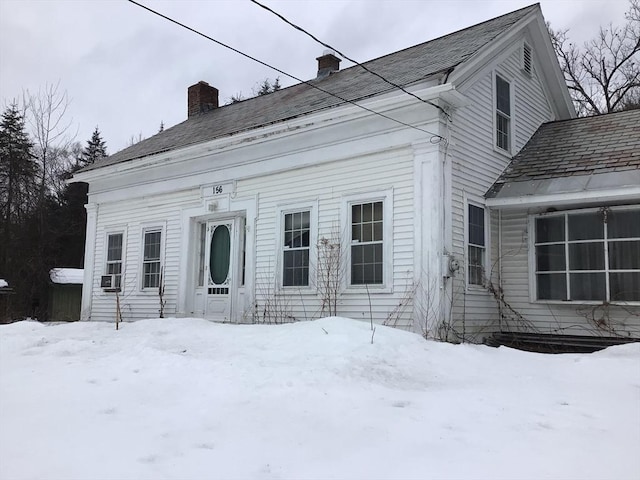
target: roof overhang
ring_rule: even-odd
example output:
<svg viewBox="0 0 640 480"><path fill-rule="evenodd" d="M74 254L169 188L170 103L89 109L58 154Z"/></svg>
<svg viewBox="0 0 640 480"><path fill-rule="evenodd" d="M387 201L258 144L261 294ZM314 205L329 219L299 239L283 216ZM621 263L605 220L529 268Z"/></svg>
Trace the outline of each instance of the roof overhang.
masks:
<svg viewBox="0 0 640 480"><path fill-rule="evenodd" d="M486 199L486 206L497 208L509 208L549 206L559 206L580 203L588 203L599 202L603 203L629 201L635 202L640 201L640 170L628 170L587 175L578 175L546 179L505 182L497 193Z"/></svg>

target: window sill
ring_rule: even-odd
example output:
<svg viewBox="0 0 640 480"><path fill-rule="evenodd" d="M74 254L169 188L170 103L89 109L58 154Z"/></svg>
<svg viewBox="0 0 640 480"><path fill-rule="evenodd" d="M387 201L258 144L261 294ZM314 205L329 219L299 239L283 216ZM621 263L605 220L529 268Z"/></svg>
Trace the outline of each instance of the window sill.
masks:
<svg viewBox="0 0 640 480"><path fill-rule="evenodd" d="M307 286L281 286L278 288L278 292L283 294L298 295L317 295L317 289L313 287ZM242 288L244 287L239 287Z"/></svg>
<svg viewBox="0 0 640 480"><path fill-rule="evenodd" d="M532 300L529 302L535 304L548 305L591 306L640 306L640 301L622 301L610 302L583 300L570 300L566 301L560 300Z"/></svg>
<svg viewBox="0 0 640 480"><path fill-rule="evenodd" d="M495 152L504 156L509 159L512 159L513 157L513 153L512 155L511 151L505 150L501 148L494 144L493 147L494 152Z"/></svg>
<svg viewBox="0 0 640 480"><path fill-rule="evenodd" d="M478 285L467 285L466 288L466 292L467 294L480 295L490 295L490 293L487 287Z"/></svg>
<svg viewBox="0 0 640 480"><path fill-rule="evenodd" d="M374 284L370 284L366 285L347 285L343 293L352 294L360 294L370 292L368 293L383 294L388 294L393 293L393 288L389 286Z"/></svg>

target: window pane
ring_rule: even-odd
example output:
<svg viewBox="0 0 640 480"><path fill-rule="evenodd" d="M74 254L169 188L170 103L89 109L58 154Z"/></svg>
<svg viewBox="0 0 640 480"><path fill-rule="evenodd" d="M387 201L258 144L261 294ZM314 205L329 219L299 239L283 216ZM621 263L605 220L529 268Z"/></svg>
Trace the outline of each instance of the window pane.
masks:
<svg viewBox="0 0 640 480"><path fill-rule="evenodd" d="M383 239L383 222L381 221L376 221L373 225L373 241L382 241Z"/></svg>
<svg viewBox="0 0 640 480"><path fill-rule="evenodd" d="M565 270L565 247L563 243L559 245L542 245L536 246L536 267L537 271L561 271Z"/></svg>
<svg viewBox="0 0 640 480"><path fill-rule="evenodd" d="M509 150L509 128L510 120L498 112L496 115L496 145L502 149Z"/></svg>
<svg viewBox="0 0 640 480"><path fill-rule="evenodd" d="M593 213L568 215L568 220L569 240L576 240L599 239L604 238L604 228L603 217L601 213L597 212Z"/></svg>
<svg viewBox="0 0 640 480"><path fill-rule="evenodd" d="M565 216L552 216L550 217L541 217L536 219L536 243L546 243L551 242L564 241L565 237L564 233L565 227Z"/></svg>
<svg viewBox="0 0 640 480"><path fill-rule="evenodd" d="M308 249L301 249L303 250L285 251L284 254L283 286L308 286L308 277L309 253Z"/></svg>
<svg viewBox="0 0 640 480"><path fill-rule="evenodd" d="M382 221L383 219L383 202L377 202L373 204L374 208L374 221Z"/></svg>
<svg viewBox="0 0 640 480"><path fill-rule="evenodd" d="M122 258L122 250L123 234L112 234L108 236L107 261L120 261Z"/></svg>
<svg viewBox="0 0 640 480"><path fill-rule="evenodd" d="M604 242L594 242L592 243L581 243L569 244L569 270L604 270L605 266L604 257Z"/></svg>
<svg viewBox="0 0 640 480"><path fill-rule="evenodd" d="M607 225L609 238L640 238L640 210L631 210L627 211L611 211L608 215L608 223Z"/></svg>
<svg viewBox="0 0 640 480"><path fill-rule="evenodd" d="M570 274L570 286L571 300L605 300L606 296L605 294L606 288L605 272L601 273L574 273Z"/></svg>
<svg viewBox="0 0 640 480"><path fill-rule="evenodd" d="M371 222L373 219L373 204L369 203L367 203L362 205L362 221L365 222Z"/></svg>
<svg viewBox="0 0 640 480"><path fill-rule="evenodd" d="M507 81L500 77L496 75L496 104L497 110L503 113L508 116L510 116L510 85Z"/></svg>
<svg viewBox="0 0 640 480"><path fill-rule="evenodd" d="M469 238L468 243L480 246L485 246L484 217L484 208L469 204L468 207L468 222Z"/></svg>
<svg viewBox="0 0 640 480"><path fill-rule="evenodd" d="M161 232L145 232L144 247L144 260L156 260L160 258L160 252Z"/></svg>
<svg viewBox="0 0 640 480"><path fill-rule="evenodd" d="M361 207L361 205L353 205L352 208L352 222L353 224L360 223L362 222Z"/></svg>
<svg viewBox="0 0 640 480"><path fill-rule="evenodd" d="M608 250L609 252L609 268L613 270L628 269L640 269L640 240L636 241L619 241L609 242Z"/></svg>
<svg viewBox="0 0 640 480"><path fill-rule="evenodd" d="M351 282L353 285L374 284L379 284L383 283L383 253L382 244L369 244L367 245L354 245L351 250L352 260Z"/></svg>
<svg viewBox="0 0 640 480"><path fill-rule="evenodd" d="M538 294L537 298L540 300L566 300L566 279L565 274L537 274L537 282Z"/></svg>
<svg viewBox="0 0 640 480"><path fill-rule="evenodd" d="M371 242L373 239L373 224L371 223L366 223L362 225L362 236L361 241L366 242Z"/></svg>
<svg viewBox="0 0 640 480"><path fill-rule="evenodd" d="M627 273L611 273L609 278L610 280L610 299L613 301L640 301L640 272L631 272Z"/></svg>
<svg viewBox="0 0 640 480"><path fill-rule="evenodd" d="M483 285L484 271L484 248L477 247L469 245L468 250L468 271L469 275L468 282L473 285Z"/></svg>

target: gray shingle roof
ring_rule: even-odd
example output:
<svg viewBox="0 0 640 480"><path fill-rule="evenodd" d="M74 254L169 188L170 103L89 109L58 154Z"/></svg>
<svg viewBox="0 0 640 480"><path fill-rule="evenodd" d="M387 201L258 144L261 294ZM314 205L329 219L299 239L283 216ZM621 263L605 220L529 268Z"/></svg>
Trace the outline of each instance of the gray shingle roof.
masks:
<svg viewBox="0 0 640 480"><path fill-rule="evenodd" d="M628 111L597 116L550 122L542 125L518 154L514 158L486 195L488 199L499 196L504 185L518 183L579 176L634 171L633 176L640 168L640 110Z"/></svg>
<svg viewBox="0 0 640 480"><path fill-rule="evenodd" d="M344 101L304 84L298 84L273 93L224 106L191 118L160 133L86 167L84 171L90 170L203 142L297 117L345 103ZM437 74L449 71L464 62L506 30L540 6L535 4L451 34L366 62L368 68L394 83L405 86L415 83ZM327 91L351 101L359 100L389 91L395 88L356 65L332 74L324 79L311 81Z"/></svg>

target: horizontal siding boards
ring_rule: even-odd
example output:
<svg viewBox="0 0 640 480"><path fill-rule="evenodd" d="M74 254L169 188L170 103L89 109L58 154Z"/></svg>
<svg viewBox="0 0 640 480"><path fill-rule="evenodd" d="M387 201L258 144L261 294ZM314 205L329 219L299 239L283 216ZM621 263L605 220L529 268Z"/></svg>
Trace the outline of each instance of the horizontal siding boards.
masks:
<svg viewBox="0 0 640 480"><path fill-rule="evenodd" d="M460 109L455 113L452 130L453 146L451 150L452 172L452 254L459 259L465 259L464 195L481 198L508 164L510 157L494 150L493 114L493 73L487 73L463 92L474 103ZM530 77L521 72L520 50L519 49L500 64L497 70L510 80L514 95L514 103L512 107L512 121L515 127L515 145L517 150L521 149L541 123L553 118L535 70ZM497 302L490 293L468 292L464 284L465 263L461 261L461 270L453 280L453 324L457 332L463 329L472 339L480 340L498 328L499 322ZM498 259L497 230L497 216L491 216L491 259L490 263L492 283L497 284L496 266Z"/></svg>
<svg viewBox="0 0 640 480"><path fill-rule="evenodd" d="M371 308L374 319L377 323L383 322L402 300L406 290L407 279L413 279L413 155L411 150L404 149L334 162L256 178L238 181L237 188L239 196L258 195L258 216L255 227L256 249L256 293L259 312L269 296L273 297L275 280L279 270L276 240L277 210L280 206L302 204L317 200L318 210L318 239L340 237L347 238L348 226L341 217L344 197L354 194L379 195L389 189L393 189L393 219L387 219L393 221L393 259L385 259L385 268L393 268L393 293L379 293L374 286L370 288ZM278 293L291 315L298 319L319 317L322 313L322 299L320 294L302 294L298 291L287 289ZM338 315L370 319L369 301L366 291L361 292L341 291L338 301ZM411 306L399 320L398 325L407 326L411 324ZM343 251L349 247L342 242ZM349 268L344 261L342 269Z"/></svg>
<svg viewBox="0 0 640 480"><path fill-rule="evenodd" d="M521 318L517 317L514 313L505 312L505 317L502 321L503 331L533 331L541 333L581 335L609 336L613 333L640 338L640 307L636 306L625 307L571 304L552 304L530 301L529 290L530 267L528 260L528 212L524 210L502 212L502 246L503 250L502 267L503 285L505 300ZM611 327L613 331L606 327Z"/></svg>
<svg viewBox="0 0 640 480"><path fill-rule="evenodd" d="M182 229L181 220L181 209L199 200L199 189L165 195L157 198L145 198L134 201L117 202L100 204L96 237L96 249L94 269L92 308L91 320L108 321L115 321L116 304L115 293L104 293L100 287L100 276L104 274L106 258L105 245L107 232L118 231L125 227L125 248L123 264L123 290L120 294L120 303L123 320L133 320L158 317L160 306L157 291L141 291L141 254L143 229L147 227L165 227L163 232L164 246L164 260L162 264L164 269L165 301L165 314L170 315L175 314Z"/></svg>

